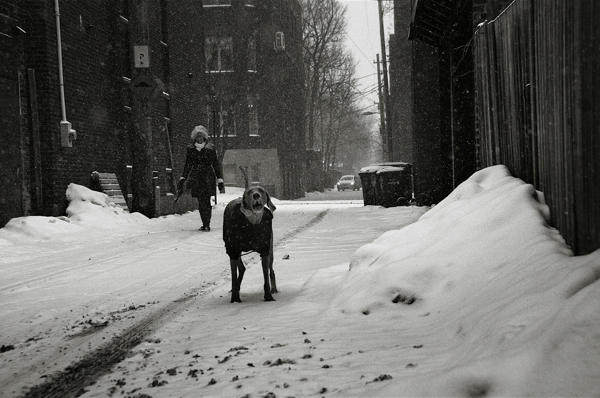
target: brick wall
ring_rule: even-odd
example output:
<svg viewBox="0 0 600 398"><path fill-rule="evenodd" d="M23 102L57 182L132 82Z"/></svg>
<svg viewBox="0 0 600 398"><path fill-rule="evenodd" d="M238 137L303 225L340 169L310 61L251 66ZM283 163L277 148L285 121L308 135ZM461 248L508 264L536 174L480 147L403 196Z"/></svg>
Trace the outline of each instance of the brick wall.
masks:
<svg viewBox="0 0 600 398"><path fill-rule="evenodd" d="M60 132L61 110L59 89L57 39L53 2L36 1L32 0L25 11L27 38L27 67L35 69L39 110L44 204L43 214L64 214L65 204L64 194L69 183L88 185L90 173L95 170L106 172L120 172L126 161L127 135L120 116L124 110L121 96L122 76L119 46L115 41L120 39L114 33L118 20L118 13L114 6L114 1L100 0L88 4L75 1L60 1L60 13L66 118L77 132L77 139L71 148L61 147Z"/></svg>
<svg viewBox="0 0 600 398"><path fill-rule="evenodd" d="M204 117L201 101L205 94L204 79L204 37L201 23L203 12L202 1L192 0L180 0L175 2L168 2L168 45L170 65L170 78L168 87L170 96L171 118L170 132L172 140L174 165L173 170L175 180L178 180L182 173L185 160L185 147L191 143L190 134L194 126L207 123Z"/></svg>
<svg viewBox="0 0 600 398"><path fill-rule="evenodd" d="M137 74L133 68L131 24L131 0L97 0L90 2L75 0L60 0L60 12L66 117L78 134L71 148L61 146L60 128L61 110L54 2L42 0L4 0L23 5L19 17L26 34L23 39L23 59L19 61L23 150L22 158L29 163L32 135L29 91L27 71L30 67L35 72L40 134L43 206L36 210L33 165L23 177L24 193L35 213L46 215L64 215L66 207L65 192L70 182L90 187L90 175L92 171L117 173L123 188L127 187L126 165L132 165L136 148L135 113L136 95L132 94L130 81ZM185 148L190 142L189 133L196 124L207 124L205 106L207 90L204 62L203 6L200 0L147 0L149 22L150 73L161 88L149 101L152 123L149 169L157 172L162 195L172 191L167 178L167 168L172 168L175 181L181 174L185 158ZM267 76L261 89L265 99L275 90L278 94L275 108L261 116L265 129L260 138L243 143L251 147L272 147L281 145L291 151L291 146L303 148L303 144L288 144L295 141L303 143L303 123L295 123L290 118L297 115L302 102L301 89L301 49L291 46L294 63L281 59L278 77ZM256 8L268 9L283 3L299 17L300 13L298 0L258 2ZM193 207L192 203L175 207L169 198L161 201L161 207L167 203L165 212L181 212ZM273 52L271 34L261 39L267 51ZM302 163L301 159L287 158L286 169L296 168L288 162ZM299 183L292 178L293 195L301 195L295 188ZM298 35L287 32L288 40ZM291 29L285 25L271 29ZM264 62L271 63L274 59L266 57ZM272 73L266 66L263 73ZM296 74L288 77L290 69Z"/></svg>
<svg viewBox="0 0 600 398"><path fill-rule="evenodd" d="M126 166L132 164L133 139L132 98L129 81L132 76L132 57L129 36L129 11L128 0L99 0L83 3L76 0L61 0L60 13L66 117L78 134L72 147L62 147L60 139L61 108L60 104L57 47L54 2L29 0L22 17L27 32L24 68L34 68L36 74L42 156L44 207L39 213L49 215L63 215L67 204L64 195L69 182L89 186L91 171L115 172L125 189ZM161 92L169 92L169 78L165 64L169 48L160 41L166 41L163 20L166 16L166 2L162 0L148 0L152 68L151 73L163 84L150 101L152 112L152 150L151 169L159 172L161 186L166 193L166 168L171 166L164 118L170 117L168 97ZM182 152L174 147L174 154ZM27 93L29 87L22 87Z"/></svg>

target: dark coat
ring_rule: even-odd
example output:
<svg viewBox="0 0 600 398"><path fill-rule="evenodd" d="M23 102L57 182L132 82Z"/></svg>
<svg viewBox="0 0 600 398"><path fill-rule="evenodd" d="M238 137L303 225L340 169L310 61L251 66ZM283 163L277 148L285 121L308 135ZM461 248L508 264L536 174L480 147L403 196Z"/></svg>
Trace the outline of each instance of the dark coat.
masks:
<svg viewBox="0 0 600 398"><path fill-rule="evenodd" d="M226 251L230 258L235 259L239 258L242 252L254 251L258 253L263 257L269 255L271 246L273 213L266 206L263 210L264 212L260 224L251 224L241 211L242 199L238 198L231 201L226 207L224 212L223 235Z"/></svg>
<svg viewBox="0 0 600 398"><path fill-rule="evenodd" d="M223 177L221 166L218 160L216 151L212 144L208 144L199 152L194 145L188 146L186 154L186 159L182 176L186 179L186 187L191 191L192 197L208 197L216 195L216 178L222 179Z"/></svg>

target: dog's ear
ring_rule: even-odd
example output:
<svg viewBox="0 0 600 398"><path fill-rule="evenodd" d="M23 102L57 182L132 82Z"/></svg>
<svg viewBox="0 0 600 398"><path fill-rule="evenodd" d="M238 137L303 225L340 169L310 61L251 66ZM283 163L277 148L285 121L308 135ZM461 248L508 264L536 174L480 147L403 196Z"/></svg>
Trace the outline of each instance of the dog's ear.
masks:
<svg viewBox="0 0 600 398"><path fill-rule="evenodd" d="M274 212L276 209L276 207L272 202L269 194L268 191L265 190L265 192L267 200L267 205L271 211L272 212Z"/></svg>
<svg viewBox="0 0 600 398"><path fill-rule="evenodd" d="M247 210L252 210L252 205L248 190L245 190L242 197L242 207Z"/></svg>

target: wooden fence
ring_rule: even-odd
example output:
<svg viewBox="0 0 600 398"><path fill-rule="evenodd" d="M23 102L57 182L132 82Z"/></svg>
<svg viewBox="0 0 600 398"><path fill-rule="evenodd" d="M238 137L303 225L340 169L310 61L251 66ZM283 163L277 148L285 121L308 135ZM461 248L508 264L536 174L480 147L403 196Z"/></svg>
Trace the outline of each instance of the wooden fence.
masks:
<svg viewBox="0 0 600 398"><path fill-rule="evenodd" d="M576 254L585 254L600 248L600 29L594 22L600 20L600 3L596 0L516 0L497 18L480 26L474 37L474 59L476 79L476 107L479 142L479 159L483 167L498 164L505 164L514 176L534 185L538 190L543 192L551 212L551 225L557 228Z"/></svg>

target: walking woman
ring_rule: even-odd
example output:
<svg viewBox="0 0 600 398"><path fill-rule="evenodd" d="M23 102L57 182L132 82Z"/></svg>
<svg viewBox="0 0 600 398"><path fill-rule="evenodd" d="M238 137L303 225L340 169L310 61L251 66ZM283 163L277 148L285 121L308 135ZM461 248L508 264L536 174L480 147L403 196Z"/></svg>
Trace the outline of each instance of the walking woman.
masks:
<svg viewBox="0 0 600 398"><path fill-rule="evenodd" d="M218 160L217 154L213 144L208 142L209 137L207 129L203 125L198 125L192 130L191 137L194 143L187 148L185 164L183 172L178 184L178 191L182 193L184 181L191 192L192 197L198 198L199 211L203 226L199 230L206 231L210 231L210 224L212 213L211 196L216 196L216 188L215 179L216 179L220 193L225 193L222 170Z"/></svg>

